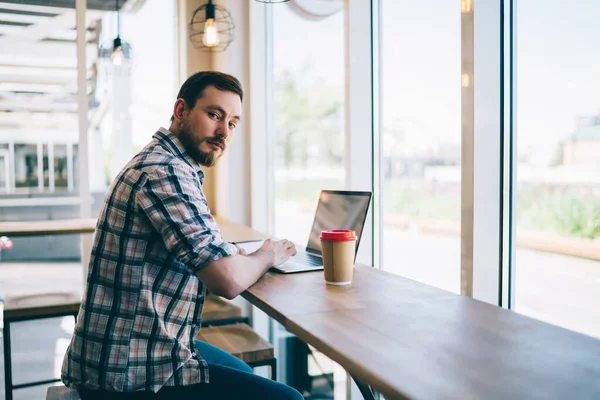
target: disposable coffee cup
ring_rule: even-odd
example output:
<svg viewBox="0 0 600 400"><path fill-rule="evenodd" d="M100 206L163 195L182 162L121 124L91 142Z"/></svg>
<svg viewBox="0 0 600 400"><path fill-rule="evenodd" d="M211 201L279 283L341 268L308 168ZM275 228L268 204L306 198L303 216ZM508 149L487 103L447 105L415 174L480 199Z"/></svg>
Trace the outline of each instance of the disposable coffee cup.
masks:
<svg viewBox="0 0 600 400"><path fill-rule="evenodd" d="M325 283L329 285L347 285L351 283L353 276L356 241L356 236L354 231L350 230L325 230L320 234Z"/></svg>

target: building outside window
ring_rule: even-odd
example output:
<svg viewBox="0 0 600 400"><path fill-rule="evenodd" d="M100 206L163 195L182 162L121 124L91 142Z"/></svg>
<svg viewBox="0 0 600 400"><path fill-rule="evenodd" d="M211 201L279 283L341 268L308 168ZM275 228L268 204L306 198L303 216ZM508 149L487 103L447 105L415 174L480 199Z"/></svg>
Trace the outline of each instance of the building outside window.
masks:
<svg viewBox="0 0 600 400"><path fill-rule="evenodd" d="M15 144L14 160L15 182L15 188L38 188L38 156L37 145L33 144Z"/></svg>
<svg viewBox="0 0 600 400"><path fill-rule="evenodd" d="M55 188L68 188L68 174L69 176L68 166L69 164L67 158L68 157L66 144L54 144L54 182Z"/></svg>

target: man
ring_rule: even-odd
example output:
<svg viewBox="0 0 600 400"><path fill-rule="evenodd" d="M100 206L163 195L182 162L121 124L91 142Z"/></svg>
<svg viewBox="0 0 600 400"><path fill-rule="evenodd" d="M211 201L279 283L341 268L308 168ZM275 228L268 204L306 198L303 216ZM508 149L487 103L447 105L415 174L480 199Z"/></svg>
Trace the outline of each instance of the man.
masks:
<svg viewBox="0 0 600 400"><path fill-rule="evenodd" d="M252 285L271 267L284 262L295 253L295 246L287 240L273 241L267 240L257 252L248 255L233 245L224 241L208 207L201 185L204 177L199 165L213 166L226 150L241 119L243 91L237 78L218 72L197 72L183 84L177 97L169 130L160 128L149 144L126 165L109 188L97 225L86 288L73 337L64 359L61 378L67 386L77 388L83 399L223 399L234 398L303 399L299 393L288 386L254 375L248 366L225 352L194 339L200 327L202 308L206 291L232 299Z"/></svg>

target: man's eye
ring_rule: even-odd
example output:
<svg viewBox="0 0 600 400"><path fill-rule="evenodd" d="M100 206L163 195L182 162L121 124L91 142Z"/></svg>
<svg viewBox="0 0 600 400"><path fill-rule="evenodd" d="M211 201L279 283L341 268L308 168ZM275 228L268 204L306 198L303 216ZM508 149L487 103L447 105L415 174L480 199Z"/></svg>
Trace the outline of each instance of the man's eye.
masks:
<svg viewBox="0 0 600 400"><path fill-rule="evenodd" d="M236 124L232 123L229 123L229 125L230 129L234 129L236 128Z"/></svg>
<svg viewBox="0 0 600 400"><path fill-rule="evenodd" d="M219 115L213 112L209 112L208 114L210 118L217 119L217 120L219 119Z"/></svg>

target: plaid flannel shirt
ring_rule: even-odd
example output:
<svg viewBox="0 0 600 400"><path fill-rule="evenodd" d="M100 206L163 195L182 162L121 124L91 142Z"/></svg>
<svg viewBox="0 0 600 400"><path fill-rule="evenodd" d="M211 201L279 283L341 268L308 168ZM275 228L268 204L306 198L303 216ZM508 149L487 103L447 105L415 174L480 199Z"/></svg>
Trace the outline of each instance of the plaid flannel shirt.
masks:
<svg viewBox="0 0 600 400"><path fill-rule="evenodd" d="M195 352L194 339L200 327L206 286L194 275L211 261L237 253L235 246L224 241L210 212L202 188L204 174L189 156L177 138L162 127L146 147L128 163L111 185L98 220L90 262L87 283L73 336L63 362L61 378L67 386L120 392L143 391L157 391L164 386L188 385L209 382L207 362Z"/></svg>

